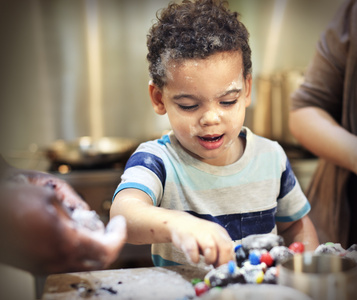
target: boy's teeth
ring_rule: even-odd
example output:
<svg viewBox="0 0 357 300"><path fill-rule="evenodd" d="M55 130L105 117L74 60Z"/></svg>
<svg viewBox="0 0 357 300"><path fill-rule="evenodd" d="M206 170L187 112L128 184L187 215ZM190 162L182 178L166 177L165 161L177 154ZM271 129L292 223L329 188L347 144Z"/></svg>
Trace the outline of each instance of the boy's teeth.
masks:
<svg viewBox="0 0 357 300"><path fill-rule="evenodd" d="M199 138L205 141L215 141L221 138L221 136L216 136L218 137L201 137Z"/></svg>

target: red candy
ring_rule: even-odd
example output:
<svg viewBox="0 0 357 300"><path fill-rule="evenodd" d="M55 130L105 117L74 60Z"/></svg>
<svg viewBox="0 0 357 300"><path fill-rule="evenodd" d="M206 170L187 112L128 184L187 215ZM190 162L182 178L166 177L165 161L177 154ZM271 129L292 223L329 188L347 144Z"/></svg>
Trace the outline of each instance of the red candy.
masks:
<svg viewBox="0 0 357 300"><path fill-rule="evenodd" d="M269 267L273 265L274 261L274 260L269 253L268 251L267 253L263 253L260 258L260 262L263 263L264 263Z"/></svg>
<svg viewBox="0 0 357 300"><path fill-rule="evenodd" d="M205 282L198 282L194 287L196 295L199 296L205 293L209 290L209 288Z"/></svg>
<svg viewBox="0 0 357 300"><path fill-rule="evenodd" d="M289 246L289 248L290 250L295 253L303 253L304 251L304 245L300 242L295 242L293 243Z"/></svg>

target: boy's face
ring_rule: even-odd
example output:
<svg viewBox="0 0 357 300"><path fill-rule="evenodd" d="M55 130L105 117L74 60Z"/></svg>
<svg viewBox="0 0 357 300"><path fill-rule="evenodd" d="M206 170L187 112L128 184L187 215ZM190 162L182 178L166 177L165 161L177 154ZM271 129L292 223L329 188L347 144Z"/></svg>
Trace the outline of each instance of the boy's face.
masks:
<svg viewBox="0 0 357 300"><path fill-rule="evenodd" d="M242 155L243 143L238 137L244 122L246 109L251 101L251 76L244 81L242 57L240 52L225 52L215 54L205 59L193 59L185 60L179 63L172 62L169 66L167 72L167 83L161 90L151 83L149 87L150 96L155 110L158 114L168 114L171 126L177 139L185 150L197 159L212 165L225 165L233 163Z"/></svg>

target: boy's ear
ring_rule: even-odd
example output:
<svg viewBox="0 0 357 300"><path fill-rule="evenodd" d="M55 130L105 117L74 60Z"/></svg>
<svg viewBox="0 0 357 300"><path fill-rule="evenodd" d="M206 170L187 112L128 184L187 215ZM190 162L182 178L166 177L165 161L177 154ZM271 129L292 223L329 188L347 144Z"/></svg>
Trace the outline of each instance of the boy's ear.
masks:
<svg viewBox="0 0 357 300"><path fill-rule="evenodd" d="M245 96L246 100L245 103L245 107L248 107L251 103L252 82L252 78L251 74L248 74L246 79L245 82L245 91L246 95Z"/></svg>
<svg viewBox="0 0 357 300"><path fill-rule="evenodd" d="M150 81L149 84L149 93L151 101L153 107L155 112L160 115L164 115L166 113L166 109L164 104L162 100L162 90L160 89L154 84Z"/></svg>

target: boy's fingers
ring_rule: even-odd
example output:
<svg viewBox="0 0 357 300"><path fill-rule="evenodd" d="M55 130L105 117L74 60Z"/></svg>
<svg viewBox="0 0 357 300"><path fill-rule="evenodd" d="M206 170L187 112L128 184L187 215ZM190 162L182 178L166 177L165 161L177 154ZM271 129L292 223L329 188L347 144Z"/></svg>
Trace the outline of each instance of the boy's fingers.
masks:
<svg viewBox="0 0 357 300"><path fill-rule="evenodd" d="M181 247L181 248L185 255L188 260L193 263L198 263L199 261L199 249L196 241L192 236L184 241Z"/></svg>
<svg viewBox="0 0 357 300"><path fill-rule="evenodd" d="M219 245L218 244L210 233L207 233L204 237L202 234L199 241L200 251L200 252L203 256L206 264L208 265L215 264L218 258L217 256L218 254L218 249Z"/></svg>
<svg viewBox="0 0 357 300"><path fill-rule="evenodd" d="M223 243L225 244L220 244L219 250L218 257L215 267L228 263L230 260L234 260L235 259L234 254L234 247L233 243Z"/></svg>
<svg viewBox="0 0 357 300"><path fill-rule="evenodd" d="M203 250L203 254L205 259L206 264L210 265L211 264L215 264L215 263L217 260L217 254L218 252L216 247L215 245L213 246L207 247Z"/></svg>

